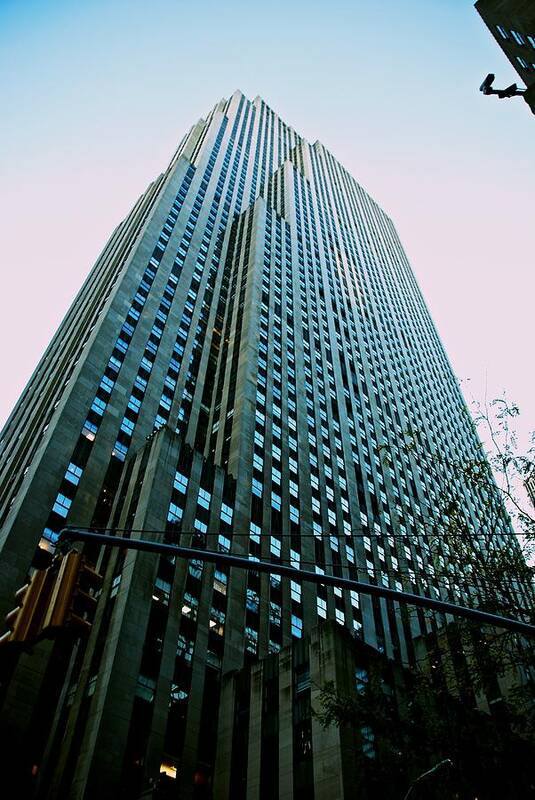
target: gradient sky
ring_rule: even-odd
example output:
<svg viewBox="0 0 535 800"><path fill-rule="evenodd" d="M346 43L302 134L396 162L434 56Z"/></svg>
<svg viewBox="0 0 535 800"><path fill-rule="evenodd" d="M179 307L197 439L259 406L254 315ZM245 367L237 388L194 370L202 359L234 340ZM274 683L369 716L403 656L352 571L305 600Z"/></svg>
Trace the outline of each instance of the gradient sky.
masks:
<svg viewBox="0 0 535 800"><path fill-rule="evenodd" d="M533 428L535 165L535 118L521 99L499 100L479 94L478 86L489 71L497 73L496 86L519 80L468 0L351 0L266 2L150 0L106 1L0 0L0 47L2 188L0 210L3 293L0 336L4 380L0 400L0 425L4 421L110 233L151 179L164 168L184 132L219 100L239 88L252 98L257 94L309 141L321 140L392 217L459 379L469 379L467 394L494 397L504 390L521 406L523 431Z"/></svg>

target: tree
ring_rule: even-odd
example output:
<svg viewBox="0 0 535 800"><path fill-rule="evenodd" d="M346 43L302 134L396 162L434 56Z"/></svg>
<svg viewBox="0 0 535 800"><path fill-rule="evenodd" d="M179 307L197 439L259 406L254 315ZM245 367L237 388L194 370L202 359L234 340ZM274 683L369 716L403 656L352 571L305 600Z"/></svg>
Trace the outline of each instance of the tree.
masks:
<svg viewBox="0 0 535 800"><path fill-rule="evenodd" d="M410 542L409 531L416 536L427 554L427 565L418 571L406 562L391 572L391 578L403 578L413 591L439 594L442 598L535 624L534 588L535 511L523 496L523 483L535 470L535 447L520 454L514 424L520 411L503 397L488 403L474 405L474 420L467 415L465 423L482 433L489 452L481 446L468 455L456 456L437 452L422 431L407 430L397 448L418 470L429 494L428 512L418 518L409 504L401 501L392 524L393 535ZM412 778L433 765L433 758L450 758L470 773L471 736L487 739L478 760L487 755L497 763L514 757L503 749L514 738L519 752L535 742L535 652L533 644L520 635L459 619L451 619L426 611L430 634L421 639L410 674L412 700L408 701L405 715L397 713L382 697L379 681L370 681L364 693L342 696L333 684L323 686L315 714L322 725L369 725L382 743L384 771L395 775L401 758L410 753ZM462 708L492 711L495 722L481 728L480 717L463 718ZM393 467L394 455L386 442L381 447L384 465ZM396 731L395 742L390 741L391 732Z"/></svg>
<svg viewBox="0 0 535 800"><path fill-rule="evenodd" d="M503 736L503 731L492 722L489 717L453 697L445 690L438 689L431 677L422 670L403 668L390 662L382 655L375 653L366 662L366 681L358 683L351 692L342 678L343 692L333 680L322 686L312 714L323 728L335 726L352 734L359 773L365 777L356 787L356 798L403 797L409 788L420 776L446 760L451 761L451 769L414 791L411 796L437 800L478 797L482 800L529 797L531 788L523 767L533 756L535 751L515 736ZM355 731L368 731L359 746Z"/></svg>
<svg viewBox="0 0 535 800"><path fill-rule="evenodd" d="M473 424L484 436L489 448L486 454L483 447L469 459L450 459L432 452L418 434L411 433L407 444L420 465L424 465L436 485L436 504L425 525L435 577L452 599L475 605L487 611L535 623L534 584L535 512L522 496L523 483L535 468L533 445L524 453L519 453L514 424L520 410L504 398L499 398L488 404L475 403ZM471 686L476 693L482 693L496 703L501 693L496 679L502 679L501 690L505 689L507 710L519 731L534 736L535 676L535 653L533 644L516 634L456 620L430 650L428 661L438 658L447 678L454 678L461 692ZM461 575L443 556L454 553L454 563L462 565Z"/></svg>

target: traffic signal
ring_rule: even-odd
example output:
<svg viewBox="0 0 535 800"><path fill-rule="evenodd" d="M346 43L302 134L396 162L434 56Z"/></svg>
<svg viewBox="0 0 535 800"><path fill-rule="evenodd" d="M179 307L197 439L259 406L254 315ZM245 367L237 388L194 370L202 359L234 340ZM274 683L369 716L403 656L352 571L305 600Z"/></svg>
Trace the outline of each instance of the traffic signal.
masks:
<svg viewBox="0 0 535 800"><path fill-rule="evenodd" d="M63 556L57 555L48 569L36 570L29 581L15 593L17 607L6 615L6 623L9 631L0 638L0 645L12 642L31 644L42 638L53 638L61 630L71 630L84 634L90 631L97 603L94 593L101 585L102 577L86 561L85 557L77 551L72 551Z"/></svg>
<svg viewBox="0 0 535 800"><path fill-rule="evenodd" d="M59 629L74 629L80 633L89 633L92 624L97 603L97 598L92 593L99 588L102 582L102 577L87 563L83 554L76 551L72 551L60 558L59 562L50 568L55 572L54 583L42 622L41 629L41 636L52 637Z"/></svg>
<svg viewBox="0 0 535 800"><path fill-rule="evenodd" d="M6 624L9 631L0 638L0 646L9 642L32 643L39 635L53 584L53 577L49 569L44 570L37 570L23 587L18 590L14 596L18 606L6 615Z"/></svg>

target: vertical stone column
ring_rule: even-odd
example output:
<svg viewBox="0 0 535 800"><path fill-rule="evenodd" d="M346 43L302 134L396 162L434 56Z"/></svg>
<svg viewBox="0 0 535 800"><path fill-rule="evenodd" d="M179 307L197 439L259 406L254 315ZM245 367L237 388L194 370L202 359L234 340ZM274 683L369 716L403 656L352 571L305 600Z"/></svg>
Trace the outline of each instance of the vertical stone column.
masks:
<svg viewBox="0 0 535 800"><path fill-rule="evenodd" d="M292 712L293 698L293 688L292 657L291 646L281 650L279 665L279 800L293 800L293 716Z"/></svg>
<svg viewBox="0 0 535 800"><path fill-rule="evenodd" d="M261 765L262 721L263 679L263 666L261 662L251 667L250 723L249 728L248 765L247 782L247 800L258 800L260 791Z"/></svg>
<svg viewBox="0 0 535 800"><path fill-rule="evenodd" d="M312 722L312 737L314 772L315 800L344 800L342 773L342 765L339 728L333 725L325 729L320 725L317 719L313 715ZM327 626L313 629L311 637L310 654L311 698L312 708L320 708L319 695L322 687L331 680L337 686L337 674L335 656L335 645L333 631Z"/></svg>

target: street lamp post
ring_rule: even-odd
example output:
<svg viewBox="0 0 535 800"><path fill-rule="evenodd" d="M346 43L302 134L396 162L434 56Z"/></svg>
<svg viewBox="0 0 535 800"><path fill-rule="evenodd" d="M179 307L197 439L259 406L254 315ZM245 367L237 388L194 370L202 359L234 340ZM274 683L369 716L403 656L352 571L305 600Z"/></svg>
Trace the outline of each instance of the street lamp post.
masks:
<svg viewBox="0 0 535 800"><path fill-rule="evenodd" d="M414 788L421 782L427 779L432 776L437 772L445 767L450 767L454 765L451 759L447 758L437 763L435 766L423 773L413 781L405 795L403 800L408 800L410 797Z"/></svg>

